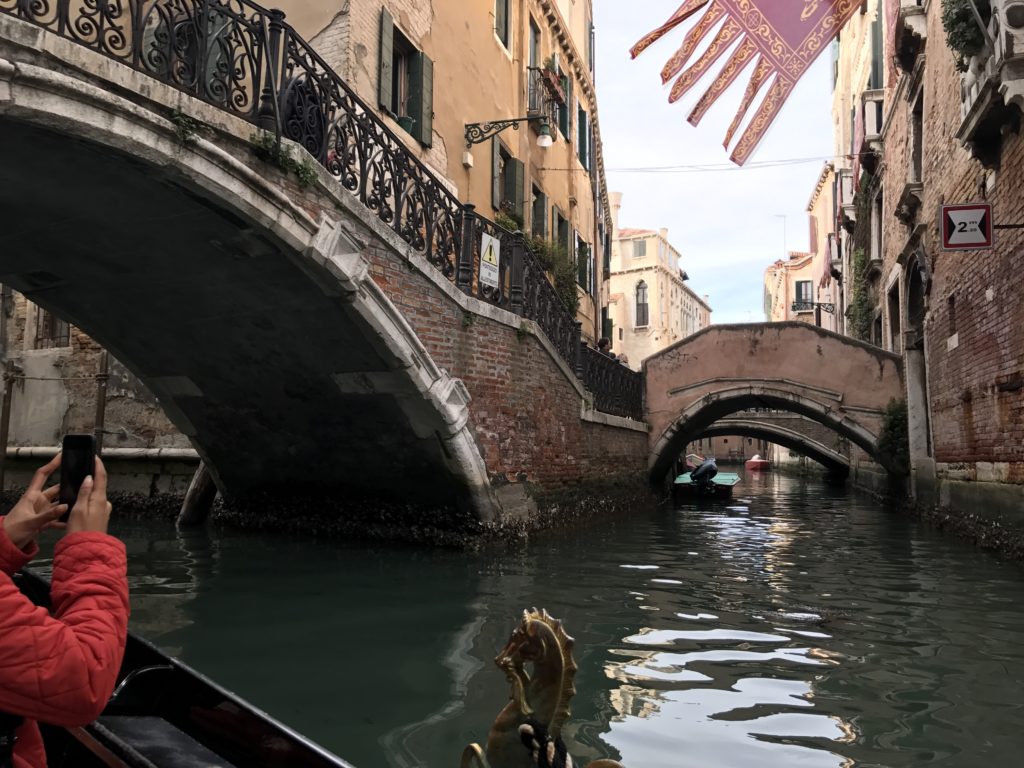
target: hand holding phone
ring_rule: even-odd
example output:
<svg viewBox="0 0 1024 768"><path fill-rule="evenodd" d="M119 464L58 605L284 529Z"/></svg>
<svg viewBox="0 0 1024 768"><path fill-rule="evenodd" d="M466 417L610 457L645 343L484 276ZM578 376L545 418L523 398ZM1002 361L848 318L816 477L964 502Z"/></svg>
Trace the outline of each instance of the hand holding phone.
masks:
<svg viewBox="0 0 1024 768"><path fill-rule="evenodd" d="M76 500L81 486L86 477L95 475L95 437L90 434L68 434L63 438L61 456L61 476L59 488L59 503L68 505L68 511L59 519L66 521Z"/></svg>

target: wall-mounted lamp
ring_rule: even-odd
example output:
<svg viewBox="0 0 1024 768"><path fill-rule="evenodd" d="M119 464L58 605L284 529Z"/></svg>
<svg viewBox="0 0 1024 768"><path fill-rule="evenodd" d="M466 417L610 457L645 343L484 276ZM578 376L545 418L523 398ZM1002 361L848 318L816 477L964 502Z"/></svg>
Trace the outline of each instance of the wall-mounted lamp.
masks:
<svg viewBox="0 0 1024 768"><path fill-rule="evenodd" d="M515 130L519 130L519 124L525 122L539 121L540 125L537 141L537 146L545 150L553 145L553 135L548 118L544 115L488 122L465 124L465 136L467 147L483 142L510 127Z"/></svg>

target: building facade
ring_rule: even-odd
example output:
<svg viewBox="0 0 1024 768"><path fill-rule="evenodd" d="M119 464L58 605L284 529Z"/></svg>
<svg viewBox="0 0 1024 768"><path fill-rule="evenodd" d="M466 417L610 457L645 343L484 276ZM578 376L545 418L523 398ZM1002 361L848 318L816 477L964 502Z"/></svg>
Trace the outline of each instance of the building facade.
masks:
<svg viewBox="0 0 1024 768"><path fill-rule="evenodd" d="M867 3L866 12L844 29L836 50L835 126L842 226L846 332L904 356L911 486L921 503L1006 519L1024 509L1024 295L1016 278L1024 265L1024 233L1019 229L997 229L992 249L944 251L939 206L952 203L990 203L995 227L1024 222L1024 139L1019 132L1024 94L1024 21L1019 3L1003 0L978 3L986 27L979 27L967 0L919 2L889 0Z"/></svg>
<svg viewBox="0 0 1024 768"><path fill-rule="evenodd" d="M620 193L611 193L613 235L607 285L608 294L603 333L612 341L612 351L626 356L631 366L638 369L644 359L711 324L711 308L706 297L701 298L686 285L688 276L681 266L681 255L668 241L668 230L620 229L618 223L622 197Z"/></svg>
<svg viewBox="0 0 1024 768"><path fill-rule="evenodd" d="M790 252L787 260L778 260L766 269L764 278L765 316L767 322L796 321L808 322L831 331L841 332L843 307L842 303L841 242L836 233L838 180L833 163L827 163L820 174L807 206L810 248L808 252Z"/></svg>
<svg viewBox="0 0 1024 768"><path fill-rule="evenodd" d="M414 156L426 164L462 202L472 204L481 215L521 229L533 238L554 243L572 265L580 298L578 316L584 338L593 344L600 333L601 274L611 229L605 184L595 86L593 0L436 0L430 4L412 0L347 0L332 3L303 0L279 0L275 5L365 103L379 115ZM469 135L467 126L530 118L495 134L484 125L482 135ZM541 135L552 137L551 146L543 149Z"/></svg>

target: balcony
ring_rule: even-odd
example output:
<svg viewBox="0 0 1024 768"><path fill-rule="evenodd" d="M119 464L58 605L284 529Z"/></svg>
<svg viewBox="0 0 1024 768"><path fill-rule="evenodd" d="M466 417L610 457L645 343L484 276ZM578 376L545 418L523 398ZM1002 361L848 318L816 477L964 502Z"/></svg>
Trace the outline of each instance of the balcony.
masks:
<svg viewBox="0 0 1024 768"><path fill-rule="evenodd" d="M882 136L884 125L884 89L873 89L864 91L861 96L862 100L863 140L858 150L860 157L860 164L869 174L874 174L877 168L877 164L882 148Z"/></svg>
<svg viewBox="0 0 1024 768"><path fill-rule="evenodd" d="M909 226L914 224L923 199L923 185L920 181L908 180L904 185L894 213L897 219Z"/></svg>
<svg viewBox="0 0 1024 768"><path fill-rule="evenodd" d="M894 43L896 61L901 69L905 72L910 73L914 71L919 55L922 51L927 37L927 22L925 4L925 0L900 0Z"/></svg>
<svg viewBox="0 0 1024 768"><path fill-rule="evenodd" d="M967 70L961 77L961 123L955 136L988 169L999 168L1003 135L1019 131L1021 111L1024 106L1024 3L1019 0L992 0L992 15L987 28L993 44L986 44L980 54L971 56L967 63Z"/></svg>

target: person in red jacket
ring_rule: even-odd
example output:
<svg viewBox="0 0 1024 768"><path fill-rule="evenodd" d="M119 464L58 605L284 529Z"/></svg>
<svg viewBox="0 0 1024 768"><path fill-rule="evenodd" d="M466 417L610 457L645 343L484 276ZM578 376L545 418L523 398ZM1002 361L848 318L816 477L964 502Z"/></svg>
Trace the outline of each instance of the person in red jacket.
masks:
<svg viewBox="0 0 1024 768"><path fill-rule="evenodd" d="M48 478L60 465L60 455L36 472L26 493L0 522L0 712L24 718L16 733L13 755L14 768L46 768L44 748L36 720L67 727L82 726L98 718L113 690L125 649L129 611L125 546L106 532L111 508L106 496L107 476L102 461L97 457L95 476L85 479L66 524L66 536L55 546L51 589L52 613L33 605L12 582L11 575L28 563L37 553L36 537L45 529L65 527L58 519L67 507L56 503L58 487L43 488Z"/></svg>

